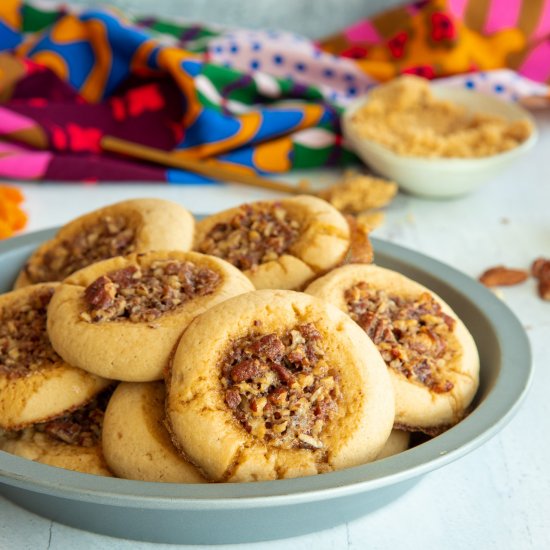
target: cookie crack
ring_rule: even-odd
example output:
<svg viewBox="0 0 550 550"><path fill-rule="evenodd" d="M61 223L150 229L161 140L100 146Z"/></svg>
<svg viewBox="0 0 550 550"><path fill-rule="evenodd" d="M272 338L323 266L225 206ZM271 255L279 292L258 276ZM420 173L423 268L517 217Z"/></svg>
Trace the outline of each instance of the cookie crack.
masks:
<svg viewBox="0 0 550 550"><path fill-rule="evenodd" d="M246 442L237 449L235 453L231 462L222 475L220 479L221 482L227 482L235 473L237 468L241 463L243 455L247 449L251 448L251 443Z"/></svg>

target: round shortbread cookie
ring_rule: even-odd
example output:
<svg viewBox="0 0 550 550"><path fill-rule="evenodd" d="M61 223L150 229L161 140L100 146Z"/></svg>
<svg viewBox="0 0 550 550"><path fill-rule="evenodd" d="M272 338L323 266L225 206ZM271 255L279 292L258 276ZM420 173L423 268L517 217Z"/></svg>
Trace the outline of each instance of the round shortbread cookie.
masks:
<svg viewBox="0 0 550 550"><path fill-rule="evenodd" d="M396 404L396 427L435 433L455 424L464 416L476 393L479 382L479 358L474 340L464 324L450 307L434 292L399 273L374 265L349 265L336 269L312 283L306 292L332 303L350 315L367 333L378 347L388 367L395 390Z"/></svg>
<svg viewBox="0 0 550 550"><path fill-rule="evenodd" d="M402 452L408 449L410 444L411 434L409 431L397 429L393 429L382 450L376 458L378 460L389 457Z"/></svg>
<svg viewBox="0 0 550 550"><path fill-rule="evenodd" d="M34 423L43 421L61 414L67 410L81 406L110 384L110 381L72 366L63 360L54 350L48 338L46 329L47 321L47 308L58 283L44 283L30 286L0 295L0 428L8 430L17 430Z"/></svg>
<svg viewBox="0 0 550 550"><path fill-rule="evenodd" d="M68 362L89 372L121 381L149 381L161 379L170 355L182 332L193 318L214 305L236 295L253 290L252 284L239 270L221 259L193 252L167 251L151 252L108 259L78 271L60 283L51 301L48 316L48 333L54 349Z"/></svg>
<svg viewBox="0 0 550 550"><path fill-rule="evenodd" d="M64 225L53 238L41 245L30 257L16 279L15 288L35 283L62 280L75 271L102 260L135 252L144 252L152 250L189 250L192 245L195 221L191 213L178 204L170 201L159 199L133 199L110 205L88 213Z"/></svg>
<svg viewBox="0 0 550 550"><path fill-rule="evenodd" d="M248 276L256 288L291 289L298 290L319 274L345 261L350 252L352 241L357 249L360 243L370 251L370 243L364 237L352 239L352 232L345 217L329 203L313 196L304 195L276 201L263 201L242 205L210 216L198 222L196 226L194 249L200 252L221 257L236 266ZM365 253L355 249L355 255L365 257ZM359 236L358 232L354 231L353 236Z"/></svg>
<svg viewBox="0 0 550 550"><path fill-rule="evenodd" d="M3 446L0 445L0 450L37 462L57 467L84 473L111 477L114 475L110 471L99 447L82 447L72 446L53 439L45 434L33 432L19 439L7 439Z"/></svg>
<svg viewBox="0 0 550 550"><path fill-rule="evenodd" d="M110 468L118 477L144 481L184 483L200 483L206 481L196 468L178 453L172 442L164 423L165 417L165 387L163 382L150 382L146 383L121 383L115 391L106 410L102 434L103 450L105 458Z"/></svg>
<svg viewBox="0 0 550 550"><path fill-rule="evenodd" d="M334 306L302 293L280 290L261 290L233 298L209 310L194 320L183 335L173 357L167 379L167 411L168 426L175 444L212 481L247 481L289 478L326 472L365 463L376 458L390 435L394 418L394 396L388 373L377 349L358 326Z"/></svg>
<svg viewBox="0 0 550 550"><path fill-rule="evenodd" d="M112 390L108 389L85 406L47 422L35 424L18 432L6 432L0 439L0 450L31 460L52 466L85 473L112 477L113 475L104 459L101 446L101 433L104 410Z"/></svg>

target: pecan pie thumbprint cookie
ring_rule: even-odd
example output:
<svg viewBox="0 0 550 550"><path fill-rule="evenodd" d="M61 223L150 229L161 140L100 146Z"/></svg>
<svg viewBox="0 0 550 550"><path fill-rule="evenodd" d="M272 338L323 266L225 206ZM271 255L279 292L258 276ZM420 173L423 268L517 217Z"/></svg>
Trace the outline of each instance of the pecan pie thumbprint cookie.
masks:
<svg viewBox="0 0 550 550"><path fill-rule="evenodd" d="M357 256L365 257L365 251L358 252L352 245L360 240L353 237L359 233L351 230L348 222L342 214L326 201L312 196L298 196L278 201L264 201L246 204L215 214L197 222L194 249L200 252L220 257L231 263L249 277L256 289L301 289L316 276L346 261L351 251ZM367 247L370 262L371 249L369 240L362 237L361 248Z"/></svg>
<svg viewBox="0 0 550 550"><path fill-rule="evenodd" d="M49 340L46 328L48 306L59 283L44 283L23 288L0 295L0 429L9 430L17 430L37 422L42 422L84 404L109 385L110 381L77 368L66 362L56 353Z"/></svg>
<svg viewBox="0 0 550 550"><path fill-rule="evenodd" d="M365 463L376 459L389 437L394 421L394 396L388 372L378 350L359 327L334 306L302 293L282 290L260 290L233 298L209 310L194 320L183 335L172 359L167 378L167 420L174 444L212 481L235 482L289 478L327 472Z"/></svg>
<svg viewBox="0 0 550 550"><path fill-rule="evenodd" d="M61 415L48 421L34 424L22 430L14 432L5 432L0 438L0 450L31 460L52 466L84 473L111 477L112 474L103 456L101 444L101 435L104 412L112 392L112 387L109 387L85 405L72 411L68 411Z"/></svg>
<svg viewBox="0 0 550 550"><path fill-rule="evenodd" d="M312 283L305 292L332 303L347 313L368 335L378 348L388 368L395 389L396 411L396 427L422 431L433 435L455 424L465 416L479 385L479 359L475 342L464 324L450 307L437 295L423 286L399 273L374 265L349 265L336 269Z"/></svg>
<svg viewBox="0 0 550 550"><path fill-rule="evenodd" d="M378 460L392 456L403 452L409 448L411 441L411 434L408 430L393 429L385 445L376 458Z"/></svg>
<svg viewBox="0 0 550 550"><path fill-rule="evenodd" d="M152 250L190 250L192 245L195 221L191 213L177 203L160 199L133 199L113 204L88 213L64 225L53 238L43 244L33 253L20 272L15 283L16 288L40 282L61 281L74 272L98 261L135 252L144 252Z"/></svg>
<svg viewBox="0 0 550 550"><path fill-rule="evenodd" d="M124 382L119 384L108 404L103 424L102 439L104 456L110 468L118 477L144 481L182 483L201 483L206 481L197 469L178 453L171 440L165 425L165 387L163 381L138 383L134 382Z"/></svg>
<svg viewBox="0 0 550 550"><path fill-rule="evenodd" d="M218 258L192 252L168 251L154 251L105 260L78 271L64 280L55 292L49 307L47 328L53 347L66 361L91 373L121 381L151 381L161 379L169 357L181 334L193 318L214 305L236 295L253 290L251 282L232 265Z"/></svg>

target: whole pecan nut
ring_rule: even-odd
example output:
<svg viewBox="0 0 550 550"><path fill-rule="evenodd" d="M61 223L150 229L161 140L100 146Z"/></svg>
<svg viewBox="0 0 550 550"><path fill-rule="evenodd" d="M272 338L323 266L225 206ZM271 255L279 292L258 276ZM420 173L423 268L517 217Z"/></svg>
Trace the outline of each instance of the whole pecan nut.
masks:
<svg viewBox="0 0 550 550"><path fill-rule="evenodd" d="M479 281L486 286L490 287L499 286L511 286L522 283L528 278L529 274L527 270L509 268L501 265L488 269L479 277Z"/></svg>
<svg viewBox="0 0 550 550"><path fill-rule="evenodd" d="M531 268L531 273L535 278L539 279L546 278L550 278L550 259L540 257L533 261Z"/></svg>
<svg viewBox="0 0 550 550"><path fill-rule="evenodd" d="M540 297L544 300L549 300L550 302L550 278L546 279L540 279L539 282L538 289Z"/></svg>
<svg viewBox="0 0 550 550"><path fill-rule="evenodd" d="M535 260L532 264L531 268L531 272L534 277L538 279L538 291L541 298L545 300L550 300L550 260L542 257Z"/></svg>

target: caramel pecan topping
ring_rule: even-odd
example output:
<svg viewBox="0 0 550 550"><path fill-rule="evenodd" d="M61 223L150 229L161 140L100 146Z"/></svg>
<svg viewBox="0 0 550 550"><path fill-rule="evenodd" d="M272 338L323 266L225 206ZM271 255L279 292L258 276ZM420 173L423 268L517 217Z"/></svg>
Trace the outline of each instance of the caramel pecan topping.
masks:
<svg viewBox="0 0 550 550"><path fill-rule="evenodd" d="M122 216L105 216L91 226L84 228L70 240L64 240L46 252L43 257L41 263L31 263L25 266L25 271L31 282L59 281L76 271L98 261L121 255L127 255L135 250L135 231L128 226L128 221Z"/></svg>
<svg viewBox="0 0 550 550"><path fill-rule="evenodd" d="M273 333L262 335L251 335L235 341L221 365L221 380L225 393L225 402L248 432L274 446L288 449L299 448L323 451L323 444L320 437L327 422L336 415L340 393L337 374L326 361L321 335L313 323L300 325L281 335Z"/></svg>
<svg viewBox="0 0 550 550"><path fill-rule="evenodd" d="M99 443L101 436L101 431L103 423L104 413L114 388L110 388L97 396L85 406L50 421L36 424L33 426L36 431L46 434L65 443L72 445L86 447L92 447Z"/></svg>
<svg viewBox="0 0 550 550"><path fill-rule="evenodd" d="M0 374L11 379L23 377L40 368L49 366L62 360L53 349L48 338L46 330L47 307L54 291L51 287L35 291L31 294L25 304L17 309L7 307L0 311Z"/></svg>
<svg viewBox="0 0 550 550"><path fill-rule="evenodd" d="M299 236L300 224L295 220L291 219L283 207L278 203L267 204L243 205L235 216L227 222L216 224L197 247L200 252L220 257L231 263L241 270L249 270L263 263L275 260L289 250Z"/></svg>
<svg viewBox="0 0 550 550"><path fill-rule="evenodd" d="M0 427L0 450L3 450L3 447L6 442L11 440L13 439L17 439L18 433L19 432L4 430Z"/></svg>
<svg viewBox="0 0 550 550"><path fill-rule="evenodd" d="M440 306L429 293L424 293L414 299L391 295L382 290L375 290L363 281L346 290L344 295L350 316L361 326L377 346L387 365L409 378L426 386L434 392L443 393L451 390L453 386L452 382L446 380L442 371L447 363L457 355L459 347L453 332L455 320L443 312Z"/></svg>
<svg viewBox="0 0 550 550"><path fill-rule="evenodd" d="M112 272L98 278L84 290L84 300L88 309L80 315L82 319L89 322L97 322L121 320L128 320L132 322L150 322L194 298L211 294L217 287L221 279L219 274L208 268L200 267L189 261L164 260L153 262L149 267L141 269L137 266L132 266Z"/></svg>

